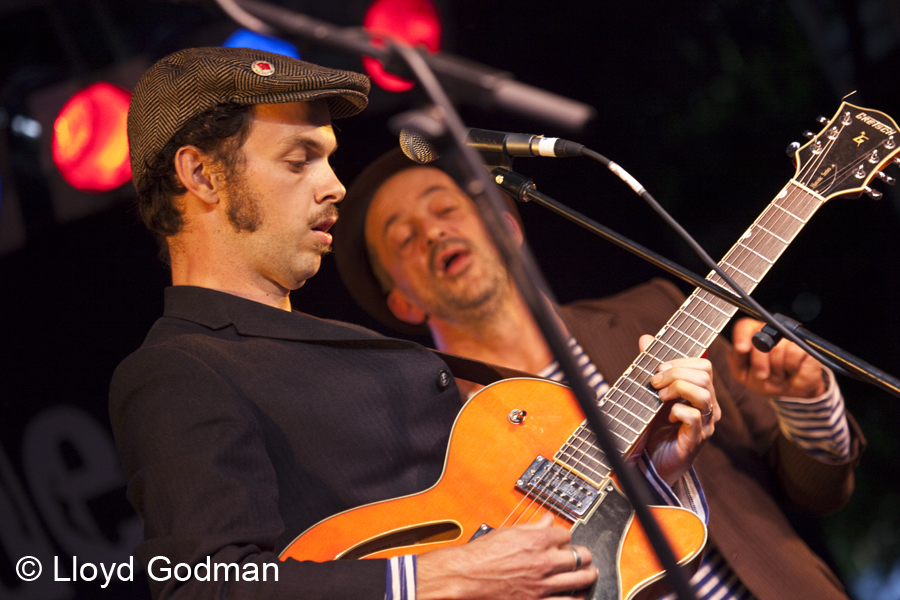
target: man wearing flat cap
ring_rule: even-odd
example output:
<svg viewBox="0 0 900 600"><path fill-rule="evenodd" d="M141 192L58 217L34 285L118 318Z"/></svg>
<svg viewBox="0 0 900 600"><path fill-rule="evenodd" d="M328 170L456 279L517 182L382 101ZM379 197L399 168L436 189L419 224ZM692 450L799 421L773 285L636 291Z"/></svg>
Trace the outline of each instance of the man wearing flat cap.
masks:
<svg viewBox="0 0 900 600"><path fill-rule="evenodd" d="M546 521L490 533L466 545L386 560L278 563L278 553L312 524L346 509L427 489L440 477L451 426L461 406L460 394L444 363L424 347L291 310L289 293L315 274L332 241L330 230L345 192L328 163L337 145L330 119L357 114L367 104L368 80L359 74L328 69L261 51L226 48L183 49L155 63L136 86L127 123L139 211L171 266L173 286L166 289L164 314L154 325L140 348L121 363L111 382L110 416L128 482L128 498L144 521L144 540L135 553L147 569L154 598L282 598L380 600L384 598L536 598L590 586L597 578L588 549L570 545L570 532ZM241 573L219 569L215 565L237 565Z"/></svg>
<svg viewBox="0 0 900 600"><path fill-rule="evenodd" d="M792 529L783 510L819 515L839 509L852 494L854 470L866 441L846 410L833 375L800 348L783 340L769 355L753 349L749 339L761 324L745 318L734 325L734 350L723 340L714 341L702 366L716 383L708 398L721 418L713 433L703 417L709 406L692 395L682 395L690 404L674 404L668 438L651 436L647 449L652 460L640 459L662 502L673 503L684 494L686 460L673 461L666 447L673 443L692 448L694 472L707 498L710 540L702 564L692 581L697 598L847 600L841 582ZM337 265L350 294L375 318L401 332L431 335L440 350L555 379L563 376L489 238L474 204L442 169L415 164L394 148L363 171L347 192L335 238ZM671 283L656 280L610 298L580 301L560 308L560 319L571 335L569 342L588 381L601 396L638 355L638 336L663 328L685 299ZM700 381L689 370L699 365L674 363L662 376L680 372L685 381ZM510 228L522 243L522 227L512 213L504 214ZM678 385L658 384L661 399L671 400ZM692 433L710 441L702 448L689 437Z"/></svg>

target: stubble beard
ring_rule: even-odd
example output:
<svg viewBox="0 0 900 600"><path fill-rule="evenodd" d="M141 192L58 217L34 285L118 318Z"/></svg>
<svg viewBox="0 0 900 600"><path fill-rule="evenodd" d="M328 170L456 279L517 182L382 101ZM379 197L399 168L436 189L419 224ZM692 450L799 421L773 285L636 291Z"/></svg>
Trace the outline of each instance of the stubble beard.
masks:
<svg viewBox="0 0 900 600"><path fill-rule="evenodd" d="M490 316L502 303L503 296L510 284L506 271L500 258L493 253L477 252L470 243L464 240L446 240L432 248L429 262L432 279L432 289L435 293L431 308L425 310L428 314L446 321L460 323L481 321ZM481 262L486 272L484 277L475 288L470 287L461 289L457 286L450 285L436 273L434 256L442 250L443 244L462 243L468 249L475 260Z"/></svg>
<svg viewBox="0 0 900 600"><path fill-rule="evenodd" d="M246 232L251 233L255 232L264 224L264 217L260 201L241 176L239 171L236 170L230 173L227 187L228 195L228 205L226 209L226 214L233 229L236 233ZM310 229L322 220L329 217L338 218L338 209L336 205L330 203L322 212L309 218L308 225ZM319 255L324 256L332 252L332 244L315 243L313 251Z"/></svg>
<svg viewBox="0 0 900 600"><path fill-rule="evenodd" d="M225 213L235 233L252 234L263 228L266 222L264 211L259 196L243 178L240 171L236 169L229 173L230 177L227 181L227 204ZM319 271L322 257L332 252L332 245L316 241L302 258L291 258L292 254L285 246L269 259L270 266L278 264L277 270L291 275L284 280L288 281L292 278L297 281L294 286L286 285L290 290L304 286L305 282ZM316 217L310 217L308 221L309 230L322 219L333 214L336 218L337 208L332 204Z"/></svg>

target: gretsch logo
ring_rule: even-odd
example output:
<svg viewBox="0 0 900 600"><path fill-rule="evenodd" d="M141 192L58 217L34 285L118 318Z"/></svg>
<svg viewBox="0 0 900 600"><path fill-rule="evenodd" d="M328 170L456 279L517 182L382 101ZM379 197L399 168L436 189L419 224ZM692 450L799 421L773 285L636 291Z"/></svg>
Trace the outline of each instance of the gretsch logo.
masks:
<svg viewBox="0 0 900 600"><path fill-rule="evenodd" d="M869 138L865 135L865 132L861 132L860 135L852 139L857 143L857 146L861 145L863 142L868 141Z"/></svg>
<svg viewBox="0 0 900 600"><path fill-rule="evenodd" d="M876 119L869 116L864 112L860 112L855 118L879 131L887 135L896 135L896 130L881 122ZM854 142L858 140L858 138L854 138ZM858 146L862 142L857 142Z"/></svg>

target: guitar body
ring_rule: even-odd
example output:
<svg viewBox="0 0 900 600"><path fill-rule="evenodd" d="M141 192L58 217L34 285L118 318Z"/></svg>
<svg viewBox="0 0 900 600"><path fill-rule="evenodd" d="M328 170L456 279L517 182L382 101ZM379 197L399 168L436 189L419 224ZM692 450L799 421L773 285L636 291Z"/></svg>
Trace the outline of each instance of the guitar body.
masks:
<svg viewBox="0 0 900 600"><path fill-rule="evenodd" d="M544 504L516 487L537 457L552 458L585 419L567 387L543 380L517 379L501 381L482 390L465 405L454 425L441 478L433 487L417 494L355 508L325 520L306 531L286 548L279 558L318 561L364 558L386 558L407 554L417 554L452 545L461 545L494 528L532 522L549 510ZM616 600L634 597L637 592L662 577L663 571L633 515L632 508L610 478L597 483L603 497L588 513L573 520L554 512L555 524L571 529L576 543L589 547L602 576L592 598ZM666 533L676 555L683 564L698 558L707 538L704 525L693 512L673 507L652 507L655 516ZM509 417L518 410L526 413L520 424Z"/></svg>

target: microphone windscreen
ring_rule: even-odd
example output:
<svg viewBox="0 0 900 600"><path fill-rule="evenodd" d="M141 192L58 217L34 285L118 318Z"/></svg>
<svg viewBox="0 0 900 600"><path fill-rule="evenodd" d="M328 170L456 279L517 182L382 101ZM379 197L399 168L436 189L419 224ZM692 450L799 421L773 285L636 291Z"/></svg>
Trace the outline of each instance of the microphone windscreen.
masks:
<svg viewBox="0 0 900 600"><path fill-rule="evenodd" d="M402 152L411 160L420 164L427 164L433 162L439 158L432 144L422 135L404 128L402 129L399 137L399 141Z"/></svg>

